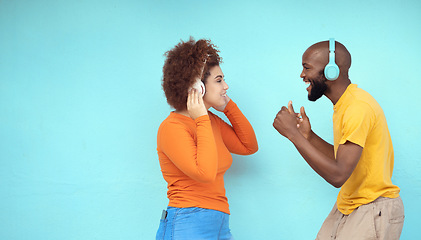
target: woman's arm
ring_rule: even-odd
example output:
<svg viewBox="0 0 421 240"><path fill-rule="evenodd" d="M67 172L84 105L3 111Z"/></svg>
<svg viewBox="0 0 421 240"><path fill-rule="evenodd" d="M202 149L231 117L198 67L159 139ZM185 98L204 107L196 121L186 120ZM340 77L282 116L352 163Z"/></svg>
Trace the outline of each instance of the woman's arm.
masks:
<svg viewBox="0 0 421 240"><path fill-rule="evenodd" d="M229 120L232 126L220 119L219 124L223 140L229 151L236 154L245 155L249 155L255 153L258 149L258 145L255 133L251 125L247 119L243 114L235 103L231 100L230 100L223 111Z"/></svg>
<svg viewBox="0 0 421 240"><path fill-rule="evenodd" d="M169 122L162 126L161 127L158 134L158 146L162 151L174 164L178 169L191 178L199 182L207 183L213 181L216 177L218 165L218 158L216 145L210 120L208 114L195 119L197 130L196 140L194 137L194 133L181 123L173 122Z"/></svg>
<svg viewBox="0 0 421 240"><path fill-rule="evenodd" d="M196 126L196 137L194 132L186 126L180 122L170 122L163 126L158 143L162 148L163 151L172 162L176 165L178 169L191 178L197 181L206 183L214 181L216 177L218 165L218 157L216 144L214 138L211 122L203 101L202 95L198 93L196 89L193 89L188 93L187 106L188 113L195 122Z"/></svg>

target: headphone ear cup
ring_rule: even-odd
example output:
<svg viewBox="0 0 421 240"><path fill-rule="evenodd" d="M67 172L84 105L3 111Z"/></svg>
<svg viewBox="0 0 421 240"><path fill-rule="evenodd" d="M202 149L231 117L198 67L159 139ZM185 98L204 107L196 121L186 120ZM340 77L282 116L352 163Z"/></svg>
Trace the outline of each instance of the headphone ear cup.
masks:
<svg viewBox="0 0 421 240"><path fill-rule="evenodd" d="M201 80L200 83L201 90L202 96L203 97L205 95L206 91L206 89L204 84Z"/></svg>
<svg viewBox="0 0 421 240"><path fill-rule="evenodd" d="M206 91L204 83L199 79L196 80L196 81L189 90L193 88L200 92L202 95L203 96L204 96Z"/></svg>
<svg viewBox="0 0 421 240"><path fill-rule="evenodd" d="M325 67L324 72L326 79L331 80L331 81L336 80L339 76L339 67L335 64L330 64L330 63Z"/></svg>

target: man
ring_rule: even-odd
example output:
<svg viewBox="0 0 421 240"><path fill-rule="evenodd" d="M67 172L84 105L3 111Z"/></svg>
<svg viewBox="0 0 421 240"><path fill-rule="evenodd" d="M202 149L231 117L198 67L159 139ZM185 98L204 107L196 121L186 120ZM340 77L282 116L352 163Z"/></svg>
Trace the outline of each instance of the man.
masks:
<svg viewBox="0 0 421 240"><path fill-rule="evenodd" d="M300 76L310 86L307 88L309 100L314 101L324 95L334 104L333 123L334 145L329 144L312 131L309 119L302 106L299 114L295 113L290 100L287 107L283 106L275 118L273 125L278 132L291 141L302 156L311 167L330 184L337 188L341 188L334 207L324 222L318 234L316 239L399 239L402 230L404 219L403 203L399 195L400 189L391 182L394 161L393 148L386 120L382 109L372 96L352 83L348 76L348 71L351 65L351 56L345 46L331 39L330 48L328 41L320 42L311 46L303 53L302 60L303 70ZM330 59L335 57L339 72L333 79L327 80L324 70ZM329 50L336 49L333 55L329 55Z"/></svg>

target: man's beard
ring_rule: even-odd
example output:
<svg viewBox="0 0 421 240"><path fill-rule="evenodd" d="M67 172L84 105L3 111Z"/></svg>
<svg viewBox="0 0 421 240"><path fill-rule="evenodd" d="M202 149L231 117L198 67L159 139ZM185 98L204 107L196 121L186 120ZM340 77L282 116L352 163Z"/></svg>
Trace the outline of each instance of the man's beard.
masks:
<svg viewBox="0 0 421 240"><path fill-rule="evenodd" d="M324 95L324 94L327 89L326 80L327 82L327 80L323 74L324 73L321 73L319 78L315 79L310 79L310 81L312 85L312 87L309 94L308 95L308 99L311 101L315 101Z"/></svg>

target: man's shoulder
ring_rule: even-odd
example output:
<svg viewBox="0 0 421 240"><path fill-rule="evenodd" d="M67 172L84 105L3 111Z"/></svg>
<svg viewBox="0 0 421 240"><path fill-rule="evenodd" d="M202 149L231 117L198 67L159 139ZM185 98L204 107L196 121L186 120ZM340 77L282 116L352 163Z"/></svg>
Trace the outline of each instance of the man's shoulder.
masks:
<svg viewBox="0 0 421 240"><path fill-rule="evenodd" d="M378 103L375 99L370 93L363 89L358 87L359 88L354 88L350 93L352 96L352 101L348 104L351 106L357 106L361 107L368 106L372 108L373 109L380 107Z"/></svg>

